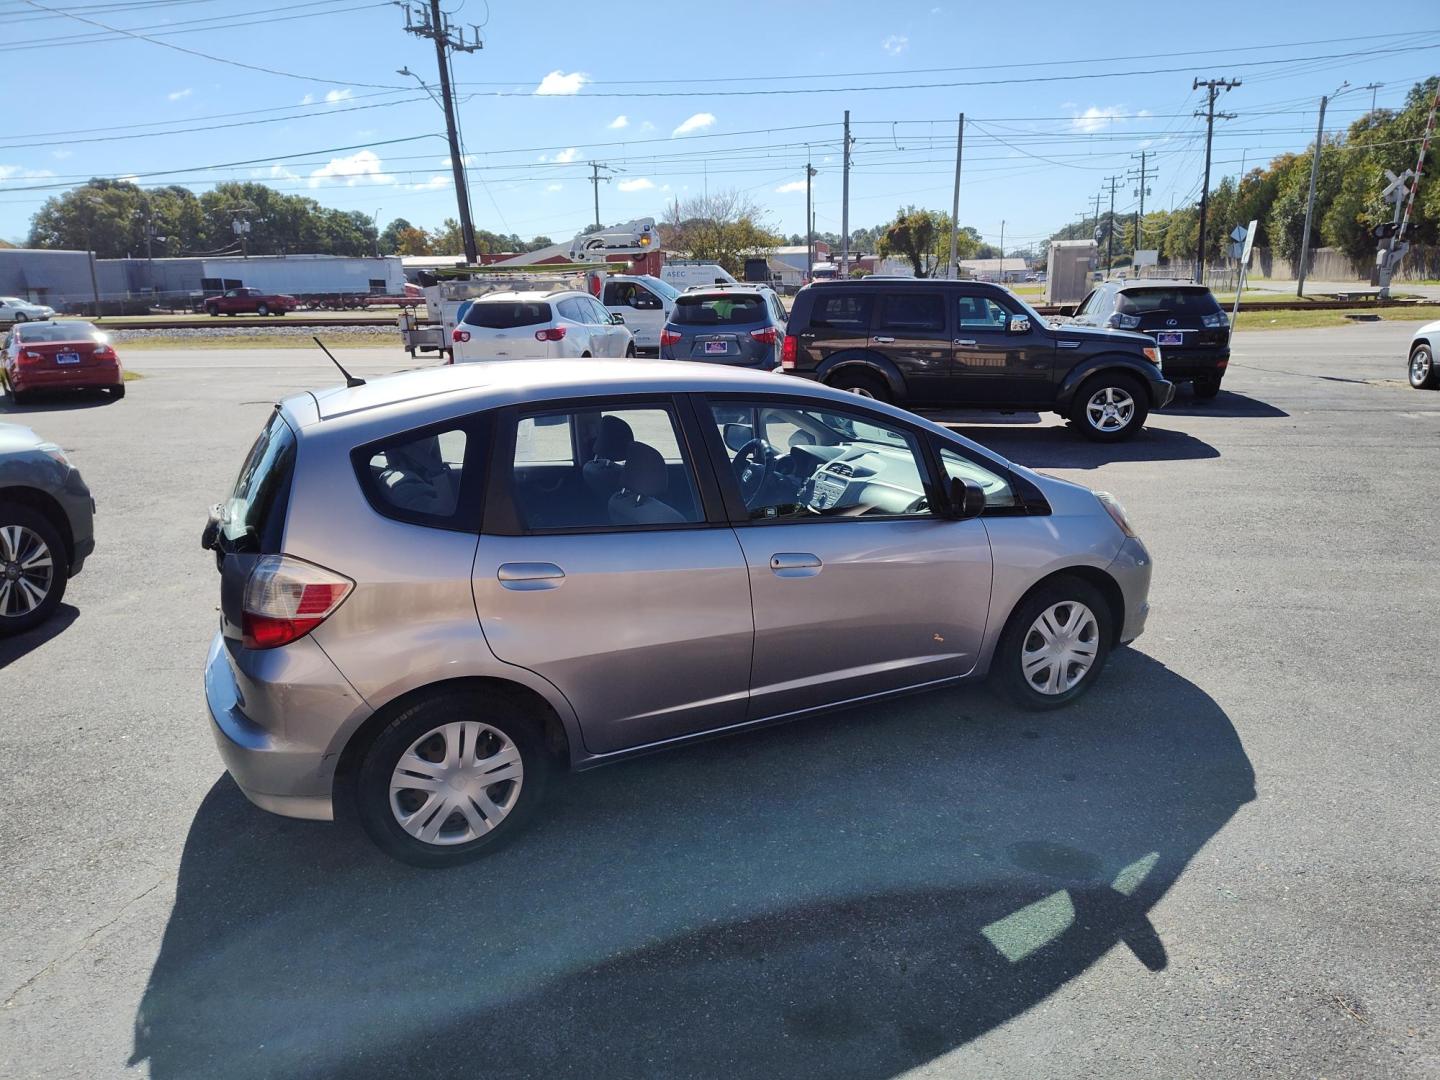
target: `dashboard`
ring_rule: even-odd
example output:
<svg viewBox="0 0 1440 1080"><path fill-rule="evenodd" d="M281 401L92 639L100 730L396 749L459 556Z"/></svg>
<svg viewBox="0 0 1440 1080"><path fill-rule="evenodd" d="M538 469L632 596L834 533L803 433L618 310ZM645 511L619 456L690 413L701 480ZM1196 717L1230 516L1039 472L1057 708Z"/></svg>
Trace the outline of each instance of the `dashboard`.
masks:
<svg viewBox="0 0 1440 1080"><path fill-rule="evenodd" d="M852 444L840 447L810 445L793 447L781 469L799 484L793 501L808 512L830 516L861 516L868 513L898 515L923 510L926 505L926 495L912 455L908 449L865 444Z"/></svg>

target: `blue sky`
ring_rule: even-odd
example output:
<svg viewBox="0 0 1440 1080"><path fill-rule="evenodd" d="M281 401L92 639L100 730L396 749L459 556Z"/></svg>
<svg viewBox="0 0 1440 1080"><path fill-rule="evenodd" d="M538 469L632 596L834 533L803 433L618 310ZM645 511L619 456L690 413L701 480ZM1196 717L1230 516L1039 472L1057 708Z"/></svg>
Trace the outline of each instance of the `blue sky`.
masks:
<svg viewBox="0 0 1440 1080"><path fill-rule="evenodd" d="M1238 117L1217 125L1214 178L1238 172L1312 140L1319 97L1341 84L1381 83L1376 103L1396 106L1414 82L1440 69L1440 16L1399 32L1390 20L1358 20L1355 3L1207 4L1199 25L1193 5L1105 6L1101 16L1073 3L833 2L616 5L445 0L456 24L480 24L484 50L454 58L477 228L568 238L591 220L590 160L615 169L600 191L602 220L661 215L667 201L707 190L741 189L786 233L804 231L804 164L813 160L818 229L840 231L841 117L850 109L855 140L851 227L881 223L905 202L949 210L957 113L968 114L960 220L1012 248L1078 219L1110 175L1121 175L1115 209L1131 209L1135 182L1123 179L1143 149L1156 169L1148 205L1168 207L1196 197L1203 163L1203 130L1193 76L1242 79L1219 103ZM1 88L9 108L0 146L0 237L20 241L48 188L106 175L203 188L223 178L258 179L331 205L430 226L455 213L441 111L399 67L435 82L434 46L405 32L402 9L376 0L257 0L0 0L8 32ZM1356 89L1332 104L1326 128L1337 131L1370 107L1371 91Z"/></svg>

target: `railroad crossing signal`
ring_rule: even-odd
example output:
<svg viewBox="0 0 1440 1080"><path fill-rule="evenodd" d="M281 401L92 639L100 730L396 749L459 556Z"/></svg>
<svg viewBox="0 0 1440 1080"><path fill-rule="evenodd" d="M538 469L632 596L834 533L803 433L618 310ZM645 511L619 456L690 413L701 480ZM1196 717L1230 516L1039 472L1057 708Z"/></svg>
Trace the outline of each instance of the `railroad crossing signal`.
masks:
<svg viewBox="0 0 1440 1080"><path fill-rule="evenodd" d="M1384 170L1388 182L1382 193L1382 197L1386 202L1399 204L1408 196L1408 181L1415 176L1414 170L1407 168L1398 176L1389 169Z"/></svg>

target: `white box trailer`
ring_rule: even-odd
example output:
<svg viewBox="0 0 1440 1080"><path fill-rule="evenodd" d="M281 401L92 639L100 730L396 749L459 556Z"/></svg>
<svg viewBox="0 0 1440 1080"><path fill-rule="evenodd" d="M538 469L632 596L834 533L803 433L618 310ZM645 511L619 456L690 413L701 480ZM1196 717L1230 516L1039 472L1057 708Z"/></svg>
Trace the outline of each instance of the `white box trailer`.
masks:
<svg viewBox="0 0 1440 1080"><path fill-rule="evenodd" d="M296 295L403 295L405 283L402 260L398 256L366 257L348 257L324 255L268 256L208 258L203 260L201 276L205 279L242 281L245 286L266 292Z"/></svg>

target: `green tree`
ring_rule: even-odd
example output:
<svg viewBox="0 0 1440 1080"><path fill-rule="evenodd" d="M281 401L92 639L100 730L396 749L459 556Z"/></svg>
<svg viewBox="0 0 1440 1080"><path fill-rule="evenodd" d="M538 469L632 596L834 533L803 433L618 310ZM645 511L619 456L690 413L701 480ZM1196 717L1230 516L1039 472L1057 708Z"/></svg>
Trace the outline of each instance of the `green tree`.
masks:
<svg viewBox="0 0 1440 1080"><path fill-rule="evenodd" d="M415 228L408 220L402 217L397 217L389 222L379 236L379 249L382 254L394 254L398 252L401 236L408 233Z"/></svg>
<svg viewBox="0 0 1440 1080"><path fill-rule="evenodd" d="M770 230L763 220L763 211L749 197L738 191L722 191L672 202L660 226L663 243L666 249L686 252L693 259L717 263L736 276L742 273L744 257L769 253L783 238Z"/></svg>
<svg viewBox="0 0 1440 1080"><path fill-rule="evenodd" d="M917 278L927 277L935 265L938 238L942 233L939 215L929 210L917 209L913 205L901 208L894 219L880 236L876 245L878 254L885 256L902 257L909 260Z"/></svg>
<svg viewBox="0 0 1440 1080"><path fill-rule="evenodd" d="M461 227L455 218L445 218L439 227L429 232L429 246L432 254L445 255L461 255L464 251Z"/></svg>

